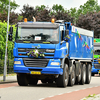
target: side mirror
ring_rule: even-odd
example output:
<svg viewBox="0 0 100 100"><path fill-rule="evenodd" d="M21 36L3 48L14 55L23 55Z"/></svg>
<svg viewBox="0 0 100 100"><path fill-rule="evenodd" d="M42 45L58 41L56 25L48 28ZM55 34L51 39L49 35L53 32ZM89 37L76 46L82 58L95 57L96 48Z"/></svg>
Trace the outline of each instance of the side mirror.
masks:
<svg viewBox="0 0 100 100"><path fill-rule="evenodd" d="M10 29L9 33L10 31L10 34L13 34L13 27L11 25Z"/></svg>
<svg viewBox="0 0 100 100"><path fill-rule="evenodd" d="M67 43L70 39L69 34L69 30L65 30L65 35L64 39Z"/></svg>

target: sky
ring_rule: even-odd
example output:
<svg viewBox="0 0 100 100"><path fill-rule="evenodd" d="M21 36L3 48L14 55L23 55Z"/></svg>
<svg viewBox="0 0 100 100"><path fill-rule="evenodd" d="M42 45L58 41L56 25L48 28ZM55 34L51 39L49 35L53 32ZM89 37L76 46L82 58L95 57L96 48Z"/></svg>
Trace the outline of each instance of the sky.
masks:
<svg viewBox="0 0 100 100"><path fill-rule="evenodd" d="M81 6L79 5L85 5L83 4L87 2L87 0L15 0L15 2L19 5L21 6L19 7L14 11L20 13L20 11L23 7L24 3L25 5L29 4L29 6L37 7L35 6L39 5L38 6L44 5L50 7L48 8L53 8L51 7L55 4L58 4L59 6L59 4L63 6L65 9L70 10L68 9L76 7L77 9ZM98 0L98 4L100 5L100 0ZM13 1L14 0L12 0L12 1Z"/></svg>

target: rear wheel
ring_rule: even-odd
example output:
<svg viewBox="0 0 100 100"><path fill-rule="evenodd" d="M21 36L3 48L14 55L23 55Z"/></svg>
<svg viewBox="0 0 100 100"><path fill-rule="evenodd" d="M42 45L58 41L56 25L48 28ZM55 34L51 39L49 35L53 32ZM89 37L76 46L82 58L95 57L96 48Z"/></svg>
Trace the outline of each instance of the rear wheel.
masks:
<svg viewBox="0 0 100 100"><path fill-rule="evenodd" d="M89 63L86 68L86 84L89 84L91 80L91 65Z"/></svg>
<svg viewBox="0 0 100 100"><path fill-rule="evenodd" d="M81 74L82 72L81 77L81 79L79 83L83 85L84 83L85 85L86 79L86 65L84 63L81 68Z"/></svg>
<svg viewBox="0 0 100 100"><path fill-rule="evenodd" d="M59 75L59 76L56 81L58 87L66 87L68 83L69 77L69 72L68 65L66 64L64 64L63 73L63 75Z"/></svg>
<svg viewBox="0 0 100 100"><path fill-rule="evenodd" d="M78 84L80 82L81 78L81 66L79 66L79 73L77 77L76 75L76 80L75 84Z"/></svg>
<svg viewBox="0 0 100 100"><path fill-rule="evenodd" d="M25 74L17 74L17 81L20 86L27 86L28 84L27 75Z"/></svg>
<svg viewBox="0 0 100 100"><path fill-rule="evenodd" d="M73 64L72 68L72 72L71 72L69 77L69 81L68 85L71 86L73 86L75 83L76 74L75 73L75 65Z"/></svg>

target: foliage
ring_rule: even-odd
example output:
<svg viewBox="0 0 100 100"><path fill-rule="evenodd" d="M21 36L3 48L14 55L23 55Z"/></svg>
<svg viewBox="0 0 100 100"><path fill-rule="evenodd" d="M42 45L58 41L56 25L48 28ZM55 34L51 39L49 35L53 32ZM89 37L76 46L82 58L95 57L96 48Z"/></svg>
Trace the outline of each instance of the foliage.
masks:
<svg viewBox="0 0 100 100"><path fill-rule="evenodd" d="M64 7L61 5L56 4L55 6L54 4L52 8L53 12L57 13L60 12L64 12Z"/></svg>
<svg viewBox="0 0 100 100"><path fill-rule="evenodd" d="M49 13L51 12L45 9L43 10L38 12L36 18L37 22L38 21L50 22L51 19Z"/></svg>
<svg viewBox="0 0 100 100"><path fill-rule="evenodd" d="M20 15L14 12L12 12L10 13L9 22L11 24L15 24L19 21L22 21L23 16ZM7 22L7 12L5 10L4 13L0 13L0 19L3 23L4 21Z"/></svg>
<svg viewBox="0 0 100 100"><path fill-rule="evenodd" d="M3 13L4 9L7 13L8 10L9 0L0 0L0 13ZM10 1L10 10L14 10L18 7L20 6L17 4L16 3L14 0L12 1Z"/></svg>
<svg viewBox="0 0 100 100"><path fill-rule="evenodd" d="M32 7L27 4L28 5L24 5L22 10L21 11L21 15L24 17L22 18L27 18L28 21L33 21L33 16L36 16L37 14L37 10L33 8L35 7ZM23 19L23 20L24 20L25 19Z"/></svg>
<svg viewBox="0 0 100 100"><path fill-rule="evenodd" d="M0 58L3 59L4 59L5 52L6 42L7 26L7 23L6 22L2 23L4 22L0 22ZM8 49L7 47L8 51L8 58L13 58L13 56L11 56L13 53L13 49L14 43L10 41L8 41ZM15 25L12 25L13 29L13 42L15 38L15 32L16 30ZM9 25L9 27L10 27L10 26Z"/></svg>
<svg viewBox="0 0 100 100"><path fill-rule="evenodd" d="M11 59L7 60L7 73L13 73L13 71L14 59ZM0 74L2 74L4 69L4 60L1 60L0 58Z"/></svg>
<svg viewBox="0 0 100 100"><path fill-rule="evenodd" d="M46 7L45 5L40 5L42 6L36 6L36 8L35 9L39 11L43 11Z"/></svg>
<svg viewBox="0 0 100 100"><path fill-rule="evenodd" d="M89 13L85 15L81 15L78 20L76 25L79 27L83 27L82 28L94 31L94 36L96 37L94 38L99 37L100 33L100 12L96 13L97 12L93 13Z"/></svg>
<svg viewBox="0 0 100 100"><path fill-rule="evenodd" d="M95 12L99 12L100 10L100 5L98 5L98 1L96 0L88 0L84 5L80 5L80 7L77 11L77 18L79 18L79 16L83 14L84 15L88 13Z"/></svg>

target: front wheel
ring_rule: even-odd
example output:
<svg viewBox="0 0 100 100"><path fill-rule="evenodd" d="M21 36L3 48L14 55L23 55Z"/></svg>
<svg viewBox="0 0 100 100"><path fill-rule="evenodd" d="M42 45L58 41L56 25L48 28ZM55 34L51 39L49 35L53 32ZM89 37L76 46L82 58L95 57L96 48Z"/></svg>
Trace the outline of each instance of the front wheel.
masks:
<svg viewBox="0 0 100 100"><path fill-rule="evenodd" d="M28 84L27 75L25 74L17 74L17 81L20 86L27 86Z"/></svg>
<svg viewBox="0 0 100 100"><path fill-rule="evenodd" d="M66 64L64 64L63 73L63 75L59 75L59 76L56 81L58 87L66 87L68 83L69 77L69 72L68 65Z"/></svg>
<svg viewBox="0 0 100 100"><path fill-rule="evenodd" d="M38 79L30 77L29 80L29 84L33 85L37 85Z"/></svg>

